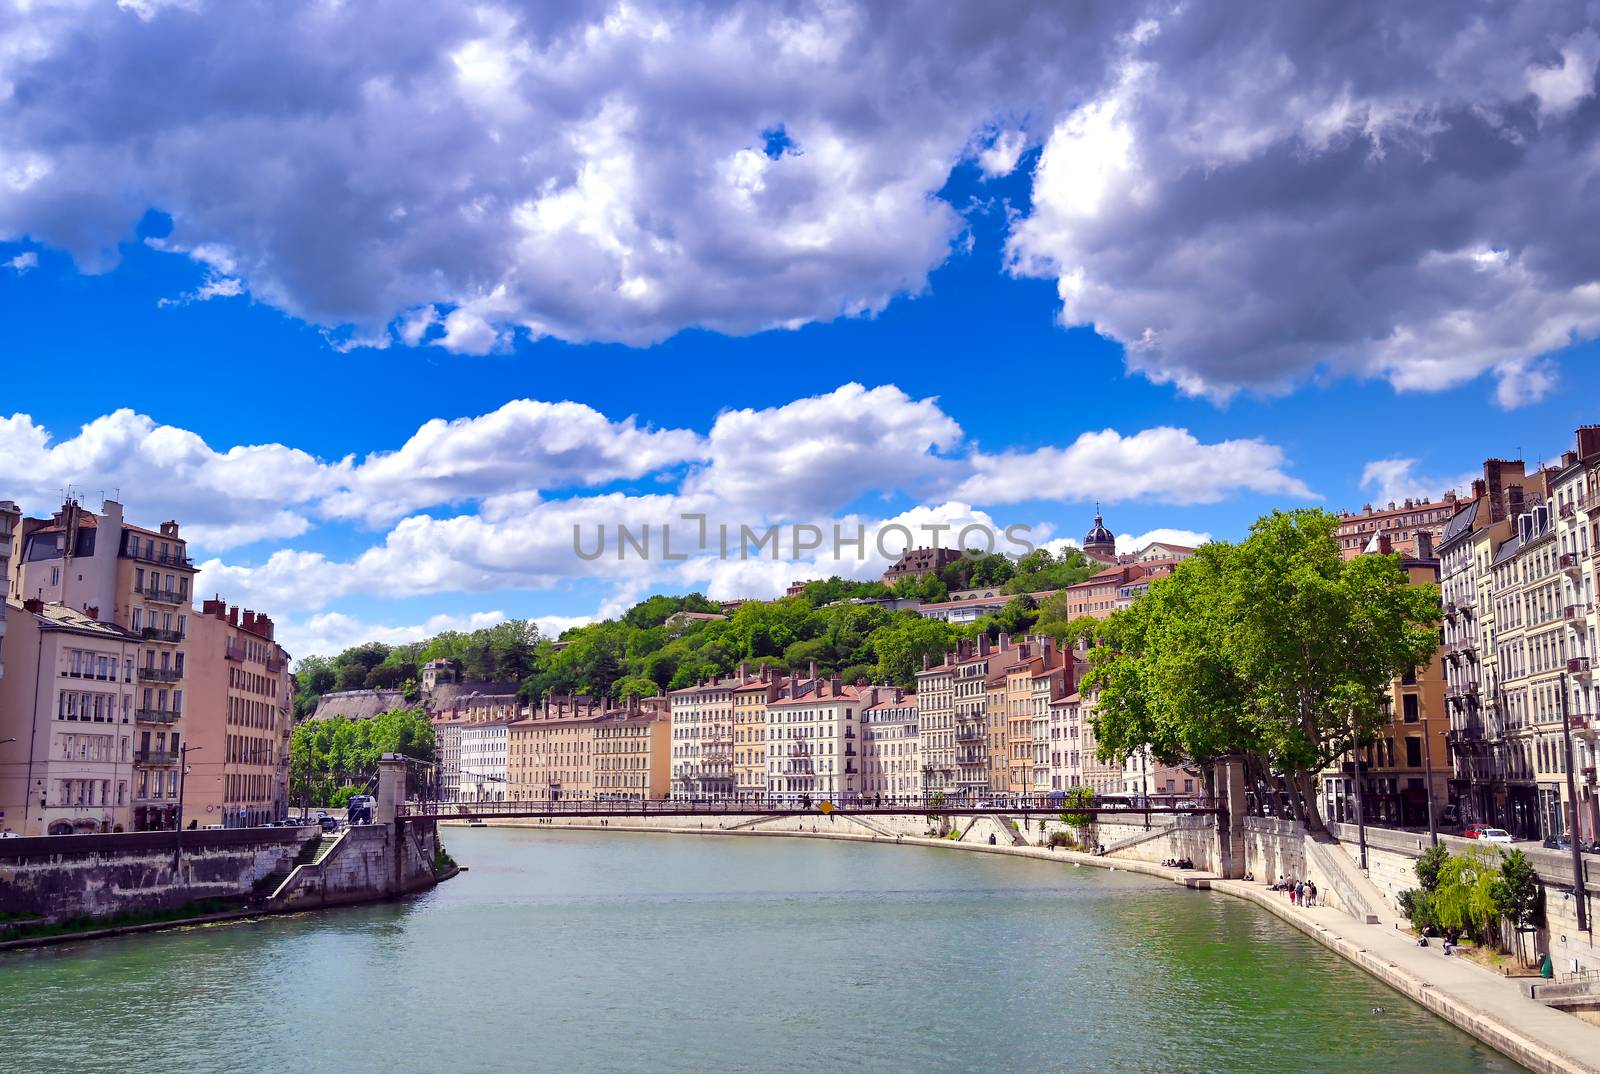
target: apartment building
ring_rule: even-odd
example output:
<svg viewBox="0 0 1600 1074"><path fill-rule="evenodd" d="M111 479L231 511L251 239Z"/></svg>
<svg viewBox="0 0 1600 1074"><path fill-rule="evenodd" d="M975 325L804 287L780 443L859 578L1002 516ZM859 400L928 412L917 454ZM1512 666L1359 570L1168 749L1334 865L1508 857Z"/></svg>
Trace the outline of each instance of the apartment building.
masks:
<svg viewBox="0 0 1600 1074"><path fill-rule="evenodd" d="M557 695L545 697L539 707L508 725L506 772L508 799L544 803L594 798L596 728L607 719L605 705L594 697ZM464 749L471 724L463 730Z"/></svg>
<svg viewBox="0 0 1600 1074"><path fill-rule="evenodd" d="M1426 498L1405 500L1398 504L1392 501L1381 507L1366 504L1360 512L1341 511L1335 538L1345 559L1353 558L1366 550L1378 535L1387 537L1394 552L1426 558L1443 538L1445 529L1458 507L1457 492L1446 492L1441 501L1433 502ZM1419 535L1426 536L1426 549L1418 543Z"/></svg>
<svg viewBox="0 0 1600 1074"><path fill-rule="evenodd" d="M1106 619L1119 608L1119 592L1127 587L1133 586L1151 575L1151 571L1139 564L1129 563L1110 566L1087 579L1066 589L1068 618L1073 620L1082 617Z"/></svg>
<svg viewBox="0 0 1600 1074"><path fill-rule="evenodd" d="M810 679L792 686L787 697L777 699L768 704L766 750L769 797L793 801L805 796L827 798L854 797L862 791L861 718L866 688L847 686L836 676L830 679Z"/></svg>
<svg viewBox="0 0 1600 1074"><path fill-rule="evenodd" d="M862 792L868 797L903 798L919 797L923 791L919 744L918 697L895 687L868 687L861 712Z"/></svg>
<svg viewBox="0 0 1600 1074"><path fill-rule="evenodd" d="M129 631L63 605L32 599L8 602L8 646L14 673L0 679L0 831L27 836L126 831L130 825L136 780L147 780L143 802L160 801L165 828L176 824L178 792L176 774L157 789L149 786L151 768L137 763L138 735L145 735L145 751L177 749L177 738L139 727L134 712L137 687L133 671L142 641Z"/></svg>
<svg viewBox="0 0 1600 1074"><path fill-rule="evenodd" d="M455 802L458 796L460 781L460 755L461 733L466 721L453 715L440 718L435 718L430 721L435 736L435 768L433 782L433 795L440 802Z"/></svg>
<svg viewBox="0 0 1600 1074"><path fill-rule="evenodd" d="M503 720L463 725L460 735L460 767L457 789L457 802L507 801L508 723Z"/></svg>
<svg viewBox="0 0 1600 1074"><path fill-rule="evenodd" d="M747 664L741 664L738 673L739 684L733 690L734 793L740 800L753 801L763 799L767 792L766 744L766 706L786 694L789 682L787 677L765 666L752 676Z"/></svg>
<svg viewBox="0 0 1600 1074"><path fill-rule="evenodd" d="M884 571L881 577L883 584L891 587L902 578L920 576L936 572L942 568L959 560L962 554L960 550L944 548L914 548L906 551Z"/></svg>
<svg viewBox="0 0 1600 1074"><path fill-rule="evenodd" d="M740 684L736 676L711 679L669 693L672 729L672 794L678 798L719 800L732 797L735 790L734 763L734 691Z"/></svg>
<svg viewBox="0 0 1600 1074"><path fill-rule="evenodd" d="M954 669L949 660L934 667L930 654L924 654L922 671L916 674L916 693L919 709L919 748L921 756L922 790L924 794L947 793L947 788L953 787L955 774L954 703Z"/></svg>
<svg viewBox="0 0 1600 1074"><path fill-rule="evenodd" d="M646 801L667 799L670 793L670 718L666 712L647 712L636 706L606 711L605 718L594 726L592 751L594 797L605 800Z"/></svg>
<svg viewBox="0 0 1600 1074"><path fill-rule="evenodd" d="M1068 769L1069 788L1082 787L1093 790L1097 796L1127 794L1124 762L1116 760L1103 760L1097 756L1097 742L1094 726L1094 714L1098 696L1098 690L1081 691L1068 700L1071 706L1068 715L1069 726L1077 728L1076 763Z"/></svg>
<svg viewBox="0 0 1600 1074"><path fill-rule="evenodd" d="M204 825L220 823L226 827L245 827L277 820L287 815L290 748L293 725L293 686L289 655L275 642L275 625L269 616L208 599L189 621L189 674L188 709L184 719L190 749L184 795L185 814Z"/></svg>
<svg viewBox="0 0 1600 1074"><path fill-rule="evenodd" d="M1437 547L1443 615L1445 698L1450 723L1447 740L1452 770L1449 797L1461 822L1508 826L1507 780L1509 764L1499 672L1494 560L1497 549L1507 541L1526 501L1535 497L1536 483L1520 460L1488 459L1484 464L1482 477L1474 480L1470 497L1458 502L1459 511L1451 518Z"/></svg>
<svg viewBox="0 0 1600 1074"><path fill-rule="evenodd" d="M10 563L12 555L13 536L21 517L20 508L12 501L0 499L0 677L4 676L5 645L7 596L11 593L10 580Z"/></svg>
<svg viewBox="0 0 1600 1074"><path fill-rule="evenodd" d="M56 604L129 630L143 641L135 673L142 693L136 716L139 727L135 761L133 830L160 830L176 820L173 789L177 786L187 657L187 637L194 570L176 520L152 530L126 523L120 503L107 499L98 515L69 500L49 519L23 518L12 551L12 596ZM144 704L143 687L149 687L149 704Z"/></svg>

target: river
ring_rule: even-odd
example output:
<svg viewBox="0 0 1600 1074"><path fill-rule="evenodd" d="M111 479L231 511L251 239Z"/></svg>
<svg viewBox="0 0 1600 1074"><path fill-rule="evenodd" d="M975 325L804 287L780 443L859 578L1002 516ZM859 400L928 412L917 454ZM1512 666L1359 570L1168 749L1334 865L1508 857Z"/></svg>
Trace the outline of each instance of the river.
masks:
<svg viewBox="0 0 1600 1074"><path fill-rule="evenodd" d="M0 955L0 1071L285 1071L342 1074L475 1071L824 1072L1306 1072L1443 1074L1522 1070L1262 912L1231 899L1125 873L951 850L814 840L444 828L448 848L470 871L413 901Z"/></svg>

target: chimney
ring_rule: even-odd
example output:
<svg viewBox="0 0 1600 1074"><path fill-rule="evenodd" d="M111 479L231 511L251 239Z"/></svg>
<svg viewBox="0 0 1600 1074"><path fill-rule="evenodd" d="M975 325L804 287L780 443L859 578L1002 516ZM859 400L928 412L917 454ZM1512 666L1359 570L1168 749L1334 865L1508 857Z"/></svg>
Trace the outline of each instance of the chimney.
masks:
<svg viewBox="0 0 1600 1074"><path fill-rule="evenodd" d="M1523 488L1519 485L1512 485L1505 488L1504 492L1506 512L1504 517L1515 519L1523 512Z"/></svg>
<svg viewBox="0 0 1600 1074"><path fill-rule="evenodd" d="M1600 454L1600 426L1594 425L1587 425L1577 428L1577 454L1585 460Z"/></svg>
<svg viewBox="0 0 1600 1074"><path fill-rule="evenodd" d="M809 669L808 678L814 681L817 677L817 664L813 659L809 664Z"/></svg>
<svg viewBox="0 0 1600 1074"><path fill-rule="evenodd" d="M1569 450L1564 452L1561 457L1561 464L1562 468L1567 468L1576 464L1578 460L1578 455L1576 451Z"/></svg>
<svg viewBox="0 0 1600 1074"><path fill-rule="evenodd" d="M1425 530L1419 530L1416 534L1415 545L1416 543L1415 557L1419 559L1434 559L1434 551L1432 543L1432 534Z"/></svg>
<svg viewBox="0 0 1600 1074"><path fill-rule="evenodd" d="M95 605L85 605L84 612L87 617L94 620L99 620L99 607Z"/></svg>
<svg viewBox="0 0 1600 1074"><path fill-rule="evenodd" d="M1481 478L1475 478L1472 483L1472 497L1475 501L1483 498L1486 493L1486 482Z"/></svg>
<svg viewBox="0 0 1600 1074"><path fill-rule="evenodd" d="M42 614L44 607L44 602L38 598L29 598L23 601L23 606L26 611L35 614Z"/></svg>
<svg viewBox="0 0 1600 1074"><path fill-rule="evenodd" d="M749 681L749 673L748 662L741 662L738 667L739 679L740 684L743 685Z"/></svg>
<svg viewBox="0 0 1600 1074"><path fill-rule="evenodd" d="M840 676L836 674L831 677L830 682L831 691L834 697L841 696L843 683Z"/></svg>
<svg viewBox="0 0 1600 1074"><path fill-rule="evenodd" d="M983 633L978 636L977 641L977 655L980 657L987 657L990 653L990 641L987 634Z"/></svg>
<svg viewBox="0 0 1600 1074"><path fill-rule="evenodd" d="M1386 555L1393 553L1392 539L1388 533L1381 533L1379 536L1379 553Z"/></svg>
<svg viewBox="0 0 1600 1074"><path fill-rule="evenodd" d="M1011 647L1011 640L1009 634L1003 632L998 635L997 648L999 651L1003 651Z"/></svg>
<svg viewBox="0 0 1600 1074"><path fill-rule="evenodd" d="M1043 659L1046 670L1050 669L1054 653L1054 640L1047 637L1041 642L1041 655Z"/></svg>
<svg viewBox="0 0 1600 1074"><path fill-rule="evenodd" d="M922 667L924 671L931 670L932 653L924 652L922 658Z"/></svg>
<svg viewBox="0 0 1600 1074"><path fill-rule="evenodd" d="M215 599L207 599L203 602L202 609L204 615L221 618L225 615L226 603L217 598Z"/></svg>

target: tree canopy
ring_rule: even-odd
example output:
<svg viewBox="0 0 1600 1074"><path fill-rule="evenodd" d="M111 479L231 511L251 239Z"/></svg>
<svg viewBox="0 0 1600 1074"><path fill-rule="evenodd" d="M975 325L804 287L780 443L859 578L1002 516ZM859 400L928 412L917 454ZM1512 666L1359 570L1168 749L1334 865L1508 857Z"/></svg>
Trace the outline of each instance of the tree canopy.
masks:
<svg viewBox="0 0 1600 1074"><path fill-rule="evenodd" d="M1099 752L1106 758L1125 756L1146 745L1162 760L1207 763L1226 753L1254 759L1258 771L1284 773L1297 791L1290 804L1317 825L1313 774L1358 745L1367 744L1388 720L1389 693L1396 677L1427 664L1438 646L1438 588L1413 584L1398 556L1366 555L1343 560L1333 534L1339 520L1322 510L1299 510L1265 515L1241 544L1210 543L1150 587L1148 595L1103 623L1084 686L1099 692L1095 722Z"/></svg>

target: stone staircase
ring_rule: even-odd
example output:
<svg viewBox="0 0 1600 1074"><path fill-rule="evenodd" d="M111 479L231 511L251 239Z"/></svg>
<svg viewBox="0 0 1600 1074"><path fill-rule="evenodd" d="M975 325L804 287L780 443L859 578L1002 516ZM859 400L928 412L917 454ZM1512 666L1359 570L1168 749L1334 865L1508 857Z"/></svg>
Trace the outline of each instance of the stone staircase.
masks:
<svg viewBox="0 0 1600 1074"><path fill-rule="evenodd" d="M325 844L330 836L319 833L318 837L306 840L296 855L282 859L276 867L257 881L253 889L253 898L257 901L262 901L268 898L279 889L297 867L320 859L327 851Z"/></svg>
<svg viewBox="0 0 1600 1074"><path fill-rule="evenodd" d="M994 818L999 825L1003 833L1009 836L1013 846L1027 846L1031 845L1020 832L1020 828L1014 825L1012 818L1004 814L995 814Z"/></svg>
<svg viewBox="0 0 1600 1074"><path fill-rule="evenodd" d="M277 898L300 869L320 864L347 833L348 829L337 833L320 833L316 839L307 841L294 859L281 862L279 867L259 881L255 888L255 899L258 903L266 904Z"/></svg>
<svg viewBox="0 0 1600 1074"><path fill-rule="evenodd" d="M1316 866L1325 879L1327 888L1346 912L1358 921L1368 924L1382 924L1379 911L1387 907L1382 893L1362 871L1359 866L1344 850L1337 839L1325 833L1307 833L1305 837L1305 850L1307 862ZM1320 892L1319 897L1327 893Z"/></svg>

